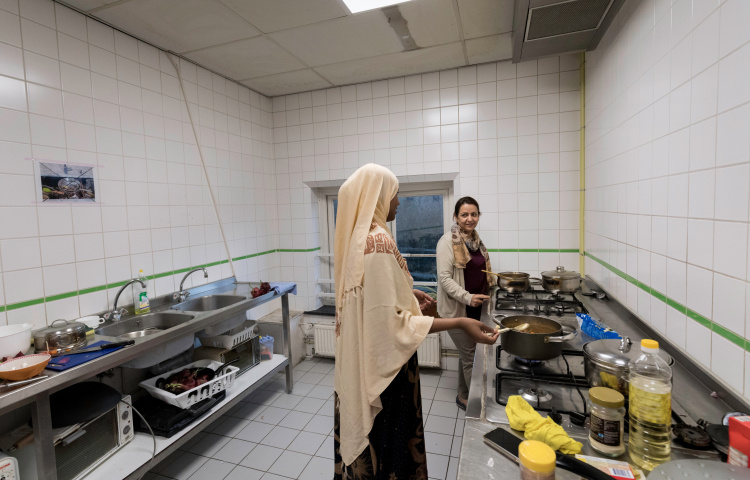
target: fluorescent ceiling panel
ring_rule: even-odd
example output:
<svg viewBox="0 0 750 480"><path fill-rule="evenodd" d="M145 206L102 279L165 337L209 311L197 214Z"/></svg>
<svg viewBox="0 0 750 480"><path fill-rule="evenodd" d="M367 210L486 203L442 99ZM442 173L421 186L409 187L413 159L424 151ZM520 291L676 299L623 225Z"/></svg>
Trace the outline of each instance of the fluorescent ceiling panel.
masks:
<svg viewBox="0 0 750 480"><path fill-rule="evenodd" d="M369 10L375 9L406 2L411 0L343 0L347 7L353 14Z"/></svg>

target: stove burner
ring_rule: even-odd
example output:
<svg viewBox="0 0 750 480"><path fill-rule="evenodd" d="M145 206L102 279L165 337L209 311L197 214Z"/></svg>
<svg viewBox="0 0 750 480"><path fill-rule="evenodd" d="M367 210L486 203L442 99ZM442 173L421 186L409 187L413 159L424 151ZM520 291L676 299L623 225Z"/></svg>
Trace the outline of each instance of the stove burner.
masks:
<svg viewBox="0 0 750 480"><path fill-rule="evenodd" d="M549 393L543 389L538 387L536 388L530 387L532 388L519 389L518 393L526 400L530 402L534 402L536 404L552 400L553 396Z"/></svg>
<svg viewBox="0 0 750 480"><path fill-rule="evenodd" d="M513 299L523 298L524 293L517 293L505 292L504 297L508 298Z"/></svg>
<svg viewBox="0 0 750 480"><path fill-rule="evenodd" d="M672 430L678 440L684 445L689 448L694 448L703 449L708 448L711 444L711 438L707 432L701 428L683 424L672 425Z"/></svg>
<svg viewBox="0 0 750 480"><path fill-rule="evenodd" d="M539 360L535 360L527 359L519 357L514 357L516 362L520 363L524 365L531 366L531 367L536 366L542 364L543 361Z"/></svg>

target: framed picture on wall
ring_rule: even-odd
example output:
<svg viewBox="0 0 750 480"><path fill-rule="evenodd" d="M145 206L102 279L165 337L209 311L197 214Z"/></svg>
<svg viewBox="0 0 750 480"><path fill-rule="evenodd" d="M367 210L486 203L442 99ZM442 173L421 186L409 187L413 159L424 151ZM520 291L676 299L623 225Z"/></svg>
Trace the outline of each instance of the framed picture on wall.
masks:
<svg viewBox="0 0 750 480"><path fill-rule="evenodd" d="M37 173L39 192L39 201L43 203L83 203L96 202L97 195L95 175L95 167L91 165L80 165L68 163L47 161L36 161L35 169Z"/></svg>

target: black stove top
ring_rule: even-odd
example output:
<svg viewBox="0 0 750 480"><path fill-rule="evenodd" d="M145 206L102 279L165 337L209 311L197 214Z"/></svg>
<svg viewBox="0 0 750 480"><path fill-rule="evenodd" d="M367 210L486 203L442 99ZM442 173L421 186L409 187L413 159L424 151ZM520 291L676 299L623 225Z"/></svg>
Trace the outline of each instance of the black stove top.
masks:
<svg viewBox="0 0 750 480"><path fill-rule="evenodd" d="M588 313L584 306L575 298L574 294L561 293L559 294L552 294L542 289L532 289L520 294L511 294L498 289L495 300L495 311L508 311L520 314L527 314L554 315L561 316L565 314Z"/></svg>

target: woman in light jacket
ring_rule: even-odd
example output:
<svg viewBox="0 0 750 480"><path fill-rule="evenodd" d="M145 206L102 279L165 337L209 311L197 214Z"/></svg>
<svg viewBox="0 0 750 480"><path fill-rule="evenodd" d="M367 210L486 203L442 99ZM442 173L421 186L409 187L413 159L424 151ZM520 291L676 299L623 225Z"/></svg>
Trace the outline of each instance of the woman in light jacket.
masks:
<svg viewBox="0 0 750 480"><path fill-rule="evenodd" d="M489 289L495 282L493 276L481 270L492 271L488 253L476 230L481 213L477 201L471 197L463 197L457 201L454 211L454 223L450 231L441 238L437 246L437 262L438 284L437 305L439 315L444 318L467 317L480 320L483 305L489 298ZM473 366L476 343L460 329L450 329L449 334L459 352L458 394L456 400L459 407L465 410Z"/></svg>

